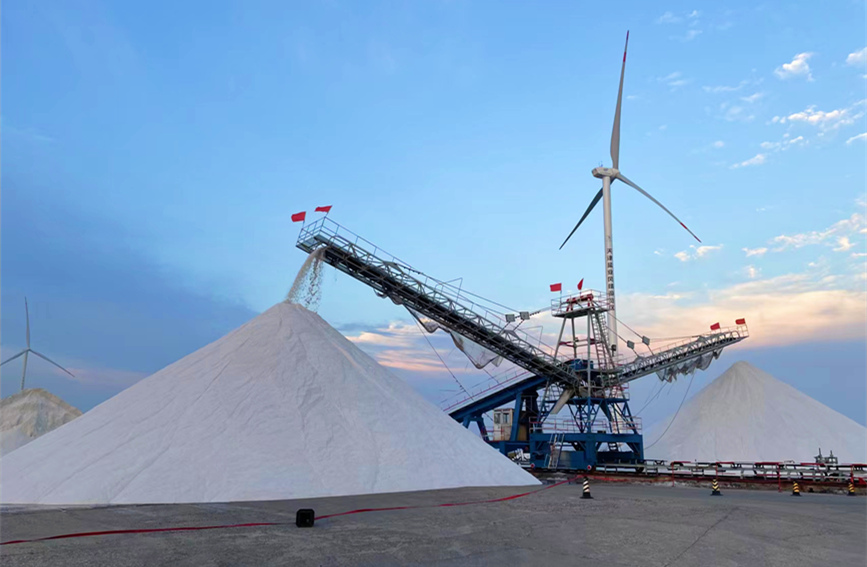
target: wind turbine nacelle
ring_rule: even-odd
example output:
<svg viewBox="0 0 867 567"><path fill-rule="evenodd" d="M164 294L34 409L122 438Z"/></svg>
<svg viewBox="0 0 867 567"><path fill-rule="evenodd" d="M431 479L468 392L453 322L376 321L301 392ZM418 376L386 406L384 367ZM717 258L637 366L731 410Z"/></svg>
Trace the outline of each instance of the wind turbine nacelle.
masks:
<svg viewBox="0 0 867 567"><path fill-rule="evenodd" d="M602 179L602 178L607 177L613 179L619 174L619 170L615 168L597 167L592 170L592 174L594 177Z"/></svg>

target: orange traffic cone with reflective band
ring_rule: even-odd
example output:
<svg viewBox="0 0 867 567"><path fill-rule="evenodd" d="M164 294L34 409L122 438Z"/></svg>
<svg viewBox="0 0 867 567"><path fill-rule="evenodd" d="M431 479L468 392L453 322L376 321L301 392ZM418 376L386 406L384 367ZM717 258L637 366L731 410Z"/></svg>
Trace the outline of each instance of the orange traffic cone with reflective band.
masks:
<svg viewBox="0 0 867 567"><path fill-rule="evenodd" d="M792 496L796 496L800 497L801 496L799 484L796 481L793 483Z"/></svg>

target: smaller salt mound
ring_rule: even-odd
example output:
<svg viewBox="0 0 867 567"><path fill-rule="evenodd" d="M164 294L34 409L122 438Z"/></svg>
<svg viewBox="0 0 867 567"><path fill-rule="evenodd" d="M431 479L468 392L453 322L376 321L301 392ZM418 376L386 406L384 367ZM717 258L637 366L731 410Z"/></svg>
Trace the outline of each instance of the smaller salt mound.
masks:
<svg viewBox="0 0 867 567"><path fill-rule="evenodd" d="M742 361L736 363L684 405L666 433L662 433L672 420L670 416L651 428L645 436L646 458L653 459L702 461L779 461L813 462L820 448L826 457L832 450L841 463L864 463L867 459L867 429L859 424L748 363Z"/></svg>
<svg viewBox="0 0 867 567"><path fill-rule="evenodd" d="M42 388L23 390L0 401L0 455L6 454L55 429L71 421L83 413L69 404Z"/></svg>

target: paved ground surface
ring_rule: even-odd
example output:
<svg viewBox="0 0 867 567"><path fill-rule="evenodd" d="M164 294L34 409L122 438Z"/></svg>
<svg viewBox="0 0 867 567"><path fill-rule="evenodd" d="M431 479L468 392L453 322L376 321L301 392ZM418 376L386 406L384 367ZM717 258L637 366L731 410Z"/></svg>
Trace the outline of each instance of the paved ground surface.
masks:
<svg viewBox="0 0 867 567"><path fill-rule="evenodd" d="M366 513L318 521L312 530L294 527L294 513L300 507L312 507L320 515L360 508L432 504L494 498L525 491L519 488L485 488L332 498L312 500L208 504L26 509L7 507L0 510L0 540L5 541L84 531L277 521L288 525L203 531L99 536L3 546L0 550L3 565L103 565L107 566L188 565L574 565L734 566L865 565L867 553L867 498L824 494L805 494L800 498L774 492L726 490L722 497L711 497L705 488L594 484L592 500L582 500L580 485L563 485L520 499L490 504Z"/></svg>

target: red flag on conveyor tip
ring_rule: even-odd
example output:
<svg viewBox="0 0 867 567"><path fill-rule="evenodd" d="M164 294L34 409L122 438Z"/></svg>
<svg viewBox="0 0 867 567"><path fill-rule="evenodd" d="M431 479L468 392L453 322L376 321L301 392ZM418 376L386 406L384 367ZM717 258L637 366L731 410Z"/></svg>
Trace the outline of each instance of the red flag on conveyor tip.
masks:
<svg viewBox="0 0 867 567"><path fill-rule="evenodd" d="M743 318L739 319L737 319L736 322L737 325L745 325L746 323L745 319Z"/></svg>
<svg viewBox="0 0 867 567"><path fill-rule="evenodd" d="M551 284L550 287L550 291L553 292L557 292L562 291L562 286L561 282L556 284Z"/></svg>
<svg viewBox="0 0 867 567"><path fill-rule="evenodd" d="M577 286L578 290L581 291L583 287L583 283L584 279L582 278L579 282Z"/></svg>
<svg viewBox="0 0 867 567"><path fill-rule="evenodd" d="M302 212L301 212L291 215L291 218L292 222L301 222L305 220L306 216L306 211Z"/></svg>
<svg viewBox="0 0 867 567"><path fill-rule="evenodd" d="M713 330L719 330L720 328L720 323L716 323L710 326L710 329Z"/></svg>
<svg viewBox="0 0 867 567"><path fill-rule="evenodd" d="M323 206L317 207L315 208L315 212L323 212L327 214L331 210L332 206L330 205L328 206Z"/></svg>

